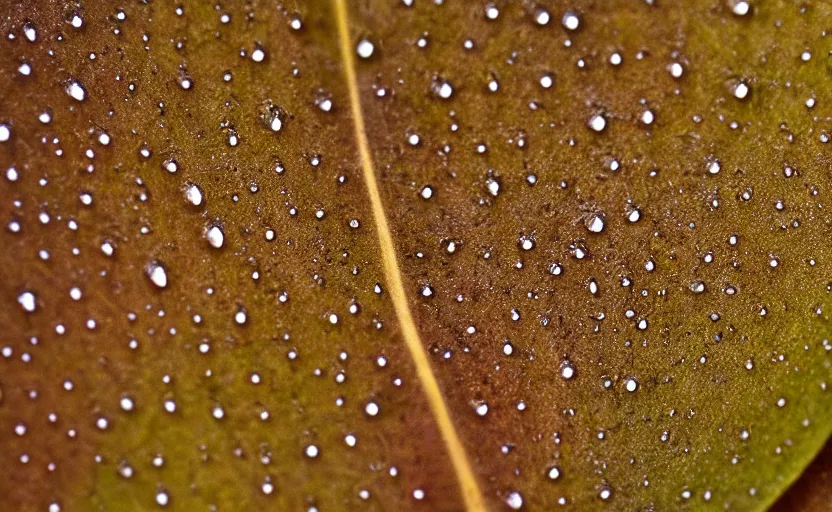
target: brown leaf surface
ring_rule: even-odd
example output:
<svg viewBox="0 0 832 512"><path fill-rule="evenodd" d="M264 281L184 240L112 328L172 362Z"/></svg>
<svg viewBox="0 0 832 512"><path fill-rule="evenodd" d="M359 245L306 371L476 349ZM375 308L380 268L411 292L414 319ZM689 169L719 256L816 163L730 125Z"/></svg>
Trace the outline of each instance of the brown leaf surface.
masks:
<svg viewBox="0 0 832 512"><path fill-rule="evenodd" d="M765 509L801 472L830 435L830 225L829 5L776 0L752 4L748 15L725 1L504 3L349 1L347 21L329 2L60 2L5 3L0 61L0 125L9 135L0 145L0 301L0 467L0 510L64 510L377 510L477 508L459 486L475 486L488 508L550 509L561 504L577 510ZM399 274L382 257L394 248ZM453 436L441 422L449 411ZM459 447L463 462L448 456Z"/></svg>

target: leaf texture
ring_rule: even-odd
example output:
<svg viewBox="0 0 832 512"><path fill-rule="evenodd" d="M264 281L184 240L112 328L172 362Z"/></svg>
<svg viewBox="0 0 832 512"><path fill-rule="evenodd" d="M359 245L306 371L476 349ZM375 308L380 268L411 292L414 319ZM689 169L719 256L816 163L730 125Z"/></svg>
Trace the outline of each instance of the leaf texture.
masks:
<svg viewBox="0 0 832 512"><path fill-rule="evenodd" d="M0 508L11 510L544 510L561 505L578 510L765 510L801 473L830 435L830 229L829 6L820 2L552 2L356 1L177 3L40 1L4 3L0 88L0 259L0 429Z"/></svg>
<svg viewBox="0 0 832 512"><path fill-rule="evenodd" d="M775 512L799 511L812 512L824 512L832 509L832 442L827 441L825 446L815 459L804 471L800 478L780 497L771 510Z"/></svg>

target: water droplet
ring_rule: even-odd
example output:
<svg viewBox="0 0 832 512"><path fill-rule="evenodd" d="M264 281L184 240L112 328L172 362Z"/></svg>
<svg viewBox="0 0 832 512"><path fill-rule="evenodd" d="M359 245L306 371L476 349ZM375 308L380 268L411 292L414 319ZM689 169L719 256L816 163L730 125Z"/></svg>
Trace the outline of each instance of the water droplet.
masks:
<svg viewBox="0 0 832 512"><path fill-rule="evenodd" d="M743 81L739 81L732 86L731 90L733 95L738 99L743 100L747 98L750 92L750 88L747 83Z"/></svg>
<svg viewBox="0 0 832 512"><path fill-rule="evenodd" d="M72 80L66 85L65 90L68 95L77 101L84 101L86 97L86 91L82 84L74 80Z"/></svg>
<svg viewBox="0 0 832 512"><path fill-rule="evenodd" d="M586 220L586 227L590 232L595 233L601 233L605 228L605 221L603 215L597 214L592 216Z"/></svg>
<svg viewBox="0 0 832 512"><path fill-rule="evenodd" d="M199 206L203 203L204 197L202 191L199 186L193 184L189 184L186 189L186 198L189 203L195 206Z"/></svg>
<svg viewBox="0 0 832 512"><path fill-rule="evenodd" d="M580 25L580 20L578 14L573 11L569 10L565 12L562 18L562 24L566 29L570 31L574 31L578 29Z"/></svg>
<svg viewBox="0 0 832 512"><path fill-rule="evenodd" d="M489 410L487 403L483 402L479 402L481 403L476 404L475 409L476 414L481 417L482 417L486 416Z"/></svg>
<svg viewBox="0 0 832 512"><path fill-rule="evenodd" d="M432 90L436 96L442 99L450 99L454 92L454 89L451 83L438 77L434 79L432 86Z"/></svg>
<svg viewBox="0 0 832 512"><path fill-rule="evenodd" d="M490 20L496 20L499 16L499 9L494 4L488 3L485 8L485 12L486 18Z"/></svg>
<svg viewBox="0 0 832 512"><path fill-rule="evenodd" d="M37 30L34 24L30 22L26 22L23 27L24 35L28 41L34 43L37 39Z"/></svg>
<svg viewBox="0 0 832 512"><path fill-rule="evenodd" d="M523 505L523 499L521 494L517 492L511 492L506 499L506 504L513 510L519 510Z"/></svg>
<svg viewBox="0 0 832 512"><path fill-rule="evenodd" d="M156 493L155 499L157 504L162 507L166 507L169 503L169 495L164 491L160 491Z"/></svg>
<svg viewBox="0 0 832 512"><path fill-rule="evenodd" d="M380 411L379 407L376 403L371 401L372 402L368 402L365 406L365 413L370 416L373 417L378 415Z"/></svg>
<svg viewBox="0 0 832 512"><path fill-rule="evenodd" d="M132 411L134 408L134 401L131 397L127 396L123 396L120 401L120 405L123 411Z"/></svg>
<svg viewBox="0 0 832 512"><path fill-rule="evenodd" d="M600 133L605 129L606 125L606 120L602 114L595 114L589 118L588 124L589 128L594 131Z"/></svg>
<svg viewBox="0 0 832 512"><path fill-rule="evenodd" d="M720 160L713 160L708 163L707 168L708 172L713 175L715 175L719 173L721 169L721 165L719 161Z"/></svg>
<svg viewBox="0 0 832 512"><path fill-rule="evenodd" d="M565 380L570 380L575 376L576 372L574 365L569 361L563 361L560 366L560 373L561 377Z"/></svg>
<svg viewBox="0 0 832 512"><path fill-rule="evenodd" d="M31 313L36 310L36 297L33 292L29 291L25 291L19 295L17 299L18 303L22 306L25 311Z"/></svg>
<svg viewBox="0 0 832 512"><path fill-rule="evenodd" d="M731 8L734 15L741 16L746 16L750 11L750 3L746 0L729 0L729 5Z"/></svg>
<svg viewBox="0 0 832 512"><path fill-rule="evenodd" d="M535 14L535 21L538 25L543 26L547 25L550 21L551 17L549 12L547 10L540 8Z"/></svg>
<svg viewBox="0 0 832 512"><path fill-rule="evenodd" d="M166 288L168 281L168 279L164 265L161 262L155 261L149 264L146 269L147 276L148 276L153 284L160 288Z"/></svg>
<svg viewBox="0 0 832 512"><path fill-rule="evenodd" d="M70 20L70 23L72 27L77 29L82 27L83 25L83 20L77 13L73 13L73 14Z"/></svg>
<svg viewBox="0 0 832 512"><path fill-rule="evenodd" d="M266 57L266 53L262 48L258 46L252 51L251 56L251 60L257 63L263 62Z"/></svg>
<svg viewBox="0 0 832 512"><path fill-rule="evenodd" d="M530 236L521 236L518 241L518 244L523 251L529 251L535 248L536 244L533 236L529 237Z"/></svg>
<svg viewBox="0 0 832 512"><path fill-rule="evenodd" d="M362 39L356 46L356 51L359 56L363 59L369 59L373 54L375 49L374 44L370 41L366 39Z"/></svg>
<svg viewBox="0 0 832 512"><path fill-rule="evenodd" d="M108 240L106 240L101 244L100 249L103 254L108 257L112 257L114 253L114 246L112 242Z"/></svg>
<svg viewBox="0 0 832 512"><path fill-rule="evenodd" d="M684 68L681 63L677 62L673 62L669 67L668 65L668 70L673 78L678 79L682 77L684 73Z"/></svg>
<svg viewBox="0 0 832 512"><path fill-rule="evenodd" d="M211 226L206 233L206 237L210 245L215 248L222 248L224 241L224 234L221 228L217 226Z"/></svg>

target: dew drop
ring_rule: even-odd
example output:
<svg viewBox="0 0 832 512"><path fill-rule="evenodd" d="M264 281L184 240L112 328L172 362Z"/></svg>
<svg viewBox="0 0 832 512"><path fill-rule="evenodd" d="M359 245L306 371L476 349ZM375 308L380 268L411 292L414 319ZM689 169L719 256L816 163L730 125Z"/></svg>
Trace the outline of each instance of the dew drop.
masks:
<svg viewBox="0 0 832 512"><path fill-rule="evenodd" d="M436 96L442 99L449 99L453 95L454 91L453 85L449 82L440 78L435 78L432 86L432 90Z"/></svg>
<svg viewBox="0 0 832 512"><path fill-rule="evenodd" d="M265 52L262 48L258 47L251 53L251 60L257 63L263 62L264 58L265 60L266 54Z"/></svg>
<svg viewBox="0 0 832 512"><path fill-rule="evenodd" d="M115 249L113 243L108 240L105 240L100 247L101 252L107 257L112 257Z"/></svg>
<svg viewBox="0 0 832 512"><path fill-rule="evenodd" d="M606 120L602 114L593 114L588 121L588 125L590 129L596 132L600 133L605 129L606 125Z"/></svg>
<svg viewBox="0 0 832 512"><path fill-rule="evenodd" d="M19 295L17 299L18 302L23 308L26 312L31 313L36 310L36 296L30 291L25 291Z"/></svg>
<svg viewBox="0 0 832 512"><path fill-rule="evenodd" d="M734 97L738 99L743 100L747 98L750 92L750 87L743 81L741 81L732 86L732 93Z"/></svg>
<svg viewBox="0 0 832 512"><path fill-rule="evenodd" d="M565 12L562 18L562 24L566 29L570 31L574 31L578 29L580 25L580 20L578 14L573 11L569 10Z"/></svg>
<svg viewBox="0 0 832 512"><path fill-rule="evenodd" d="M169 495L164 491L160 491L156 493L155 499L157 504L161 507L166 507L169 503Z"/></svg>
<svg viewBox="0 0 832 512"><path fill-rule="evenodd" d="M560 375L562 379L566 380L570 380L575 377L576 371L574 365L569 361L564 361L560 366Z"/></svg>
<svg viewBox="0 0 832 512"><path fill-rule="evenodd" d="M151 282L159 288L166 288L168 281L168 279L164 265L161 262L155 261L149 264L146 269L147 276L150 278Z"/></svg>
<svg viewBox="0 0 832 512"><path fill-rule="evenodd" d="M363 59L369 59L373 54L375 49L374 44L370 41L366 39L362 39L356 46L356 51L359 57Z"/></svg>
<svg viewBox="0 0 832 512"><path fill-rule="evenodd" d="M134 408L134 401L131 397L127 396L123 396L120 400L120 406L122 410L127 411L132 411Z"/></svg>
<svg viewBox="0 0 832 512"><path fill-rule="evenodd" d="M720 160L712 160L712 161L708 163L707 169L710 174L715 175L719 173L721 169L721 165L719 161Z"/></svg>
<svg viewBox="0 0 832 512"><path fill-rule="evenodd" d="M734 15L741 16L745 16L749 14L750 10L750 3L746 0L732 0L728 2L734 4L730 6Z"/></svg>
<svg viewBox="0 0 832 512"><path fill-rule="evenodd" d="M213 226L208 229L206 234L206 238L211 246L218 249L222 247L224 242L224 234L221 228L217 226Z"/></svg>
<svg viewBox="0 0 832 512"><path fill-rule="evenodd" d="M590 232L595 233L601 233L605 228L605 221L602 215L595 214L586 221L586 227Z"/></svg>
<svg viewBox="0 0 832 512"><path fill-rule="evenodd" d="M506 505L513 510L519 510L523 505L523 499L521 494L517 492L511 492L506 499Z"/></svg>
<svg viewBox="0 0 832 512"><path fill-rule="evenodd" d="M26 22L23 27L24 35L28 41L32 43L37 40L37 30L34 24L30 22Z"/></svg>
<svg viewBox="0 0 832 512"><path fill-rule="evenodd" d="M189 184L186 189L186 198L189 203L195 206L199 206L203 203L204 197L202 191L199 186L193 184Z"/></svg>
<svg viewBox="0 0 832 512"><path fill-rule="evenodd" d="M379 405L374 402L368 402L365 406L365 413L370 416L373 417L377 416L379 414L380 410Z"/></svg>
<svg viewBox="0 0 832 512"><path fill-rule="evenodd" d="M68 95L77 101L84 101L86 98L86 90L78 81L72 80L66 85L65 90Z"/></svg>
<svg viewBox="0 0 832 512"><path fill-rule="evenodd" d="M500 13L498 8L494 4L488 3L485 8L485 12L486 18L490 20L494 20L498 18Z"/></svg>
<svg viewBox="0 0 832 512"><path fill-rule="evenodd" d="M678 79L682 77L684 73L684 68L681 64L677 62L673 62L668 68L669 72L673 78Z"/></svg>

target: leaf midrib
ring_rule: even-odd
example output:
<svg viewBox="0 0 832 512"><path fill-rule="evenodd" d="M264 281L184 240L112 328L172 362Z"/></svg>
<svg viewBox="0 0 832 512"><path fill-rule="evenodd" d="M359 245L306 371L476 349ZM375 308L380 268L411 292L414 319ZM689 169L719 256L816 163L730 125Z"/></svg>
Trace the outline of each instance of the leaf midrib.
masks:
<svg viewBox="0 0 832 512"><path fill-rule="evenodd" d="M466 453L455 427L422 343L408 304L392 238L382 202L369 149L355 70L355 65L349 33L349 21L345 0L333 0L345 79L347 83L355 137L361 161L362 172L370 201L381 252L385 278L405 342L415 366L417 375L443 439L454 469L466 507L469 512L486 511L485 503Z"/></svg>

